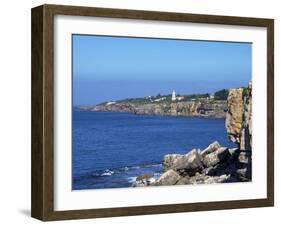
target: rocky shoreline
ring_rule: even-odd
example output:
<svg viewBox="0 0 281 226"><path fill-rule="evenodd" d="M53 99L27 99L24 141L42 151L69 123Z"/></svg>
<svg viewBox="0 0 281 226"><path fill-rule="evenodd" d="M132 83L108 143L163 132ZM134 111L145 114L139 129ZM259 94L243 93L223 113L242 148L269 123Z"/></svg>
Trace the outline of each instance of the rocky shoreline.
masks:
<svg viewBox="0 0 281 226"><path fill-rule="evenodd" d="M252 88L250 84L248 88L231 89L228 96L227 103L226 119L225 124L229 140L237 144L237 148L231 148L223 147L216 141L211 144L204 150L194 149L183 155L179 154L171 154L165 155L163 161L164 171L160 178L157 179L148 174L140 175L132 186L135 187L151 186L170 185L201 184L226 183L229 182L244 182L251 181L252 175L252 115L252 93L251 95Z"/></svg>
<svg viewBox="0 0 281 226"><path fill-rule="evenodd" d="M125 112L132 113L138 115L153 115L176 116L203 117L214 118L225 118L227 109L227 102L224 100L212 100L202 99L200 100L172 102L153 103L137 104L128 102L124 102L118 103L120 102L109 104L102 104L91 107L85 107L81 108L82 110L100 112Z"/></svg>

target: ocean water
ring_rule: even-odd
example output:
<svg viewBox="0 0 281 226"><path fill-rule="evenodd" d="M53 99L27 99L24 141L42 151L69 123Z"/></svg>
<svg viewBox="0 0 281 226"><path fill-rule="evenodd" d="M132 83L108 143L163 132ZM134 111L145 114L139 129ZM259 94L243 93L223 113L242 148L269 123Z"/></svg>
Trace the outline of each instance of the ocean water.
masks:
<svg viewBox="0 0 281 226"><path fill-rule="evenodd" d="M184 154L194 148L204 149L211 143L216 140L222 145L235 148L234 144L228 141L226 132L224 119L217 119L163 116L136 115L128 113L98 112L73 111L73 133L72 168L72 190L91 189L130 187L138 175L146 173L152 174L156 177L160 176L162 172L162 163L164 155L174 153L179 153Z"/></svg>

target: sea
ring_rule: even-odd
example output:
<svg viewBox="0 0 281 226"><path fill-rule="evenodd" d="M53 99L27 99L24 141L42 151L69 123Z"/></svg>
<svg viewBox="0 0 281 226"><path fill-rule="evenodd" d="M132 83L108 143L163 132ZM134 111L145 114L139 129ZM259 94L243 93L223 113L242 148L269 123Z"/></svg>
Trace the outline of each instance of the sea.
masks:
<svg viewBox="0 0 281 226"><path fill-rule="evenodd" d="M77 111L74 109L72 123L72 190L93 189L118 188L131 187L138 176L147 173L159 178L163 172L162 162L165 155L175 153L184 154L195 148L203 149L216 140L223 146L232 147L236 147L233 143L228 141L225 126L225 119L189 117L144 115L137 115L130 113Z"/></svg>

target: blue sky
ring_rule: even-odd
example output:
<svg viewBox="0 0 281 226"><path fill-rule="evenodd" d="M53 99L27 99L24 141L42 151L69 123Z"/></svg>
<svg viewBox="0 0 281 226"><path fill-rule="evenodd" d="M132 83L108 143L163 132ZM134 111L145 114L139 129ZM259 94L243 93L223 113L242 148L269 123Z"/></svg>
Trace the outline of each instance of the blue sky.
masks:
<svg viewBox="0 0 281 226"><path fill-rule="evenodd" d="M165 94L170 94L174 88L178 94L202 93L218 91L219 89L246 86L251 79L252 56L250 43L215 42L205 41L137 38L103 36L73 35L73 99L74 105L93 105L101 102L132 97L141 97L150 95Z"/></svg>

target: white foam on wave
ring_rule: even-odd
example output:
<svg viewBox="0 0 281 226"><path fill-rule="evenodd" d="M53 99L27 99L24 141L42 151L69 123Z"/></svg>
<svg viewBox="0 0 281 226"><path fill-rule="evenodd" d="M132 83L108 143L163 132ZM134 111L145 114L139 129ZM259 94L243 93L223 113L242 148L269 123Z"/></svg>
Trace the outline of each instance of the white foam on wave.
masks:
<svg viewBox="0 0 281 226"><path fill-rule="evenodd" d="M157 167L161 167L162 165L162 163L157 163L159 164L149 164L144 166L144 168Z"/></svg>
<svg viewBox="0 0 281 226"><path fill-rule="evenodd" d="M138 177L128 177L128 182L130 183L132 183L136 182L136 178Z"/></svg>
<svg viewBox="0 0 281 226"><path fill-rule="evenodd" d="M114 171L109 170L105 170L101 175L102 176L110 176L114 174Z"/></svg>
<svg viewBox="0 0 281 226"><path fill-rule="evenodd" d="M124 171L128 171L129 169L129 167L124 167L123 169Z"/></svg>
<svg viewBox="0 0 281 226"><path fill-rule="evenodd" d="M161 177L162 173L154 173L153 176L155 179L159 179Z"/></svg>
<svg viewBox="0 0 281 226"><path fill-rule="evenodd" d="M138 166L133 166L129 168L133 169L140 169L142 167Z"/></svg>

